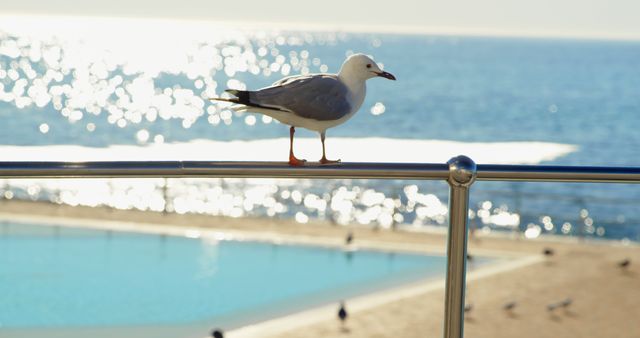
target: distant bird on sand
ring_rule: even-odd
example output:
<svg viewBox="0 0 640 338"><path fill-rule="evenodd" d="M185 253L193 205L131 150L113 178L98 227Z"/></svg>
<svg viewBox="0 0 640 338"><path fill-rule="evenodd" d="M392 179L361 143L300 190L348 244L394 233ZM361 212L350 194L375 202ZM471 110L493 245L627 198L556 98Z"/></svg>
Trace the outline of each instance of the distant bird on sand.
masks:
<svg viewBox="0 0 640 338"><path fill-rule="evenodd" d="M345 244L347 245L351 245L353 241L353 239L354 237L352 232L349 232L346 237L345 240Z"/></svg>
<svg viewBox="0 0 640 338"><path fill-rule="evenodd" d="M618 265L621 269L626 270L630 266L631 262L631 260L627 258L623 260L619 262L618 261Z"/></svg>
<svg viewBox="0 0 640 338"><path fill-rule="evenodd" d="M224 335L222 330L218 329L214 329L211 334L212 337L215 338L224 338Z"/></svg>
<svg viewBox="0 0 640 338"><path fill-rule="evenodd" d="M555 309L561 308L565 309L565 312L573 303L573 302L572 298L568 298L556 303L552 303L547 305L547 310L550 312L554 312Z"/></svg>
<svg viewBox="0 0 640 338"><path fill-rule="evenodd" d="M469 303L471 304L466 304L464 308L464 312L466 313L470 313L473 309L473 304Z"/></svg>
<svg viewBox="0 0 640 338"><path fill-rule="evenodd" d="M553 312L555 310L559 307L560 307L560 303L552 303L547 305L547 309L549 312Z"/></svg>
<svg viewBox="0 0 640 338"><path fill-rule="evenodd" d="M511 315L513 314L513 312L517 305L517 302L513 301L512 301L505 303L503 306L503 310L504 310Z"/></svg>
<svg viewBox="0 0 640 338"><path fill-rule="evenodd" d="M296 126L319 132L321 140L323 153L320 163L325 164L337 163L341 160L334 161L326 159L325 148L325 136L326 130L346 122L358 111L364 100L366 93L366 80L376 77L380 77L395 80L393 75L384 71L369 57L363 54L354 54L347 58L338 74L325 74L299 75L287 77L275 82L272 86L253 91L229 89L225 92L232 94L236 98L211 98L215 100L236 103L231 109L240 112L252 112L264 114L290 126L290 140L289 165L298 166L304 165L305 161L295 157L293 150L293 140Z"/></svg>
<svg viewBox="0 0 640 338"><path fill-rule="evenodd" d="M345 304L344 302L340 302L340 304L338 312L338 317L340 321L341 325L344 330L345 327L348 314L346 310Z"/></svg>
<svg viewBox="0 0 640 338"><path fill-rule="evenodd" d="M554 255L555 253L555 251L553 249L549 248L544 248L543 253L545 256L549 257Z"/></svg>

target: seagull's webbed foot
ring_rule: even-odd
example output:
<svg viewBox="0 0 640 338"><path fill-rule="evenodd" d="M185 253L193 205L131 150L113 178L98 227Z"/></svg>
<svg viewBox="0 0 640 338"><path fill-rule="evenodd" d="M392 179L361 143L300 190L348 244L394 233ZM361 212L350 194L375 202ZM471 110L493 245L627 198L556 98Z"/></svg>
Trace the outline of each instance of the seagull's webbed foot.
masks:
<svg viewBox="0 0 640 338"><path fill-rule="evenodd" d="M306 162L306 160L304 159L299 159L292 155L290 155L288 164L291 166L304 166Z"/></svg>
<svg viewBox="0 0 640 338"><path fill-rule="evenodd" d="M321 141L322 145L322 157L319 162L319 163L323 165L330 164L336 164L341 162L341 160L340 159L336 160L329 160L326 158L325 143L325 133L323 130L320 134Z"/></svg>
<svg viewBox="0 0 640 338"><path fill-rule="evenodd" d="M341 161L340 159L336 160L329 160L325 157L322 157L319 161L319 163L324 165L327 164L334 164L341 163Z"/></svg>

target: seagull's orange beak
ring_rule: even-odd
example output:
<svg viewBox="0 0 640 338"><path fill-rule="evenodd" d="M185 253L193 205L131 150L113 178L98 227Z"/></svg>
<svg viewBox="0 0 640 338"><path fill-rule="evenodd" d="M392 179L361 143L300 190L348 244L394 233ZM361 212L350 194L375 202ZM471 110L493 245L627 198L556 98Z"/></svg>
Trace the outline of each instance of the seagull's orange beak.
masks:
<svg viewBox="0 0 640 338"><path fill-rule="evenodd" d="M378 75L377 76L386 78L392 80L396 80L395 76L392 74L388 72L383 71L381 72L374 72Z"/></svg>

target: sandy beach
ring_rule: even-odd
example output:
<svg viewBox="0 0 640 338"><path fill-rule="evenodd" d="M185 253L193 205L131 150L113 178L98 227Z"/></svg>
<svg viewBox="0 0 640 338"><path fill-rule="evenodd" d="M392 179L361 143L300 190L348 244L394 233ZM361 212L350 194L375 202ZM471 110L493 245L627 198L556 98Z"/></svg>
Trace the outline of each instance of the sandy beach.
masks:
<svg viewBox="0 0 640 338"><path fill-rule="evenodd" d="M528 264L483 274L468 274L467 303L472 305L472 310L466 314L465 337L625 337L640 337L640 324L635 320L640 310L640 247L634 244L623 245L618 242L596 241L580 241L574 238L545 237L534 240L517 239L511 236L479 235L469 242L469 254L510 256L529 259ZM319 222L301 225L289 220L228 218L189 214L184 215L56 205L48 203L2 200L0 204L0 214L3 218L42 217L74 220L87 223L103 220L114 221L142 228L177 229L213 231L240 236L245 235L268 239L319 242L340 246L347 231L353 231L358 246L429 252L445 252L445 233L372 230L360 227L339 227ZM345 331L341 329L335 316L338 308L328 307L312 311L313 319L286 324L286 320L297 321L295 316L279 320L278 330L261 330L259 325L250 330L230 332L229 337L249 335L289 337L438 337L442 335L444 281L437 281L433 287L420 289L413 286L415 292L396 293L396 297L386 298L382 297L373 305L365 306L346 304L350 314ZM571 297L572 305L549 312L547 306ZM626 258L631 259L631 266L624 272L616 263ZM506 312L502 306L511 301L517 302L512 312ZM542 257L543 248L552 248L556 253L551 257Z"/></svg>

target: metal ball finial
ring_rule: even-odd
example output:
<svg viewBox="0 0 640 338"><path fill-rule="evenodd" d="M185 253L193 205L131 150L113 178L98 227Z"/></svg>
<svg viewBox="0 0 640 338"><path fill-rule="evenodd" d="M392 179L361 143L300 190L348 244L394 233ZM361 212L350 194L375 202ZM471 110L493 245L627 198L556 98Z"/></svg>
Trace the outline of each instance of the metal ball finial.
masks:
<svg viewBox="0 0 640 338"><path fill-rule="evenodd" d="M467 187L471 185L474 181L476 179L477 171L476 163L468 157L463 155L458 156L450 159L447 163L449 166L449 177L448 181L451 185L456 186L460 186Z"/></svg>

